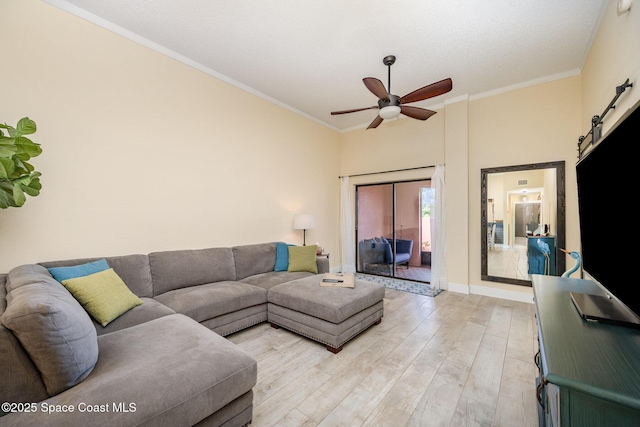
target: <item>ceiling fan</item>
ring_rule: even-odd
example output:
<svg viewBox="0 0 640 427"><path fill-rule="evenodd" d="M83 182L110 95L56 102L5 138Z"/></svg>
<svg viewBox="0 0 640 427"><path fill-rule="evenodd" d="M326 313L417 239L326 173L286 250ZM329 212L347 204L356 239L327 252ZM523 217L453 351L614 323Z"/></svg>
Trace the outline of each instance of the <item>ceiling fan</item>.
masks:
<svg viewBox="0 0 640 427"><path fill-rule="evenodd" d="M392 55L384 57L383 62L388 68L388 86L387 90L379 79L371 77L367 77L363 79L365 86L375 95L379 98L378 102L378 106L331 112L331 115L336 115L357 112L372 109L379 109L378 115L366 129L376 128L386 119L395 118L401 113L409 117L420 120L426 120L437 112L418 107L403 105L410 103L421 101L449 92L452 88L452 80L449 78L430 84L414 91L402 97L391 94L391 66L395 63L396 57Z"/></svg>

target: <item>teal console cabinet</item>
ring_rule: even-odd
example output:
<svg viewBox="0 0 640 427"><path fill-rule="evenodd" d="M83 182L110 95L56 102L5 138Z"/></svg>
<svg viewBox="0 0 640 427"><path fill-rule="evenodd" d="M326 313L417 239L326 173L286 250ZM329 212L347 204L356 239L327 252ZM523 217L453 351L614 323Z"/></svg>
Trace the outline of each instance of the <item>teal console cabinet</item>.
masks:
<svg viewBox="0 0 640 427"><path fill-rule="evenodd" d="M556 275L556 251L555 236L546 236L542 237L538 236L527 236L527 243L528 274L553 275ZM548 259L539 248L539 244L549 250Z"/></svg>
<svg viewBox="0 0 640 427"><path fill-rule="evenodd" d="M537 275L532 278L538 331L539 350L535 358L539 371L537 386L540 426L640 426L640 330L621 326L584 321L571 301L570 292L605 295L605 291L594 282L587 280Z"/></svg>

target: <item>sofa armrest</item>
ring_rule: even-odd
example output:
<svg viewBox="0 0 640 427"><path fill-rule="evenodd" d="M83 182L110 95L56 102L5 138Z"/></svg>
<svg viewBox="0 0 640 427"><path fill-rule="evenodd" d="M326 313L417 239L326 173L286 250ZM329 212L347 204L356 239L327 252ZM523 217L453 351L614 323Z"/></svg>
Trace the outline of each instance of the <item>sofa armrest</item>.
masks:
<svg viewBox="0 0 640 427"><path fill-rule="evenodd" d="M411 254L412 252L413 240L410 240L396 239L396 253L400 253Z"/></svg>

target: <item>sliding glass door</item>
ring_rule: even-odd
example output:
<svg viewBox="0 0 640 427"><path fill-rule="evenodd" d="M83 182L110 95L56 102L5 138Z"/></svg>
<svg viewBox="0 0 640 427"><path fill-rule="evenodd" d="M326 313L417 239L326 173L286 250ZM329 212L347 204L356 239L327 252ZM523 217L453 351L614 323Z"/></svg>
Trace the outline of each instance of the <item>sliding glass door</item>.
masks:
<svg viewBox="0 0 640 427"><path fill-rule="evenodd" d="M430 243L431 225L429 220L430 208L430 180L361 185L356 187L356 237L357 271L362 273L407 279L424 282L430 282Z"/></svg>

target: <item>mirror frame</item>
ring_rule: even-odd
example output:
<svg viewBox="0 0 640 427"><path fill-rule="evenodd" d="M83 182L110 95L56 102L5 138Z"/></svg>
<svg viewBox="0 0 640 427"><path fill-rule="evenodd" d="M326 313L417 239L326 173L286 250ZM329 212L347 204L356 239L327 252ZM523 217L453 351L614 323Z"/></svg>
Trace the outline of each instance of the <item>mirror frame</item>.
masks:
<svg viewBox="0 0 640 427"><path fill-rule="evenodd" d="M487 206L487 185L488 175L492 173L501 173L556 168L556 188L557 204L556 219L557 223L556 242L556 274L561 275L565 270L565 254L559 249L565 247L566 232L565 217L565 161L552 162L520 165L489 168L481 169L481 280L488 281L505 283L532 287L531 280L526 280L488 275L488 250L487 221L488 217Z"/></svg>

